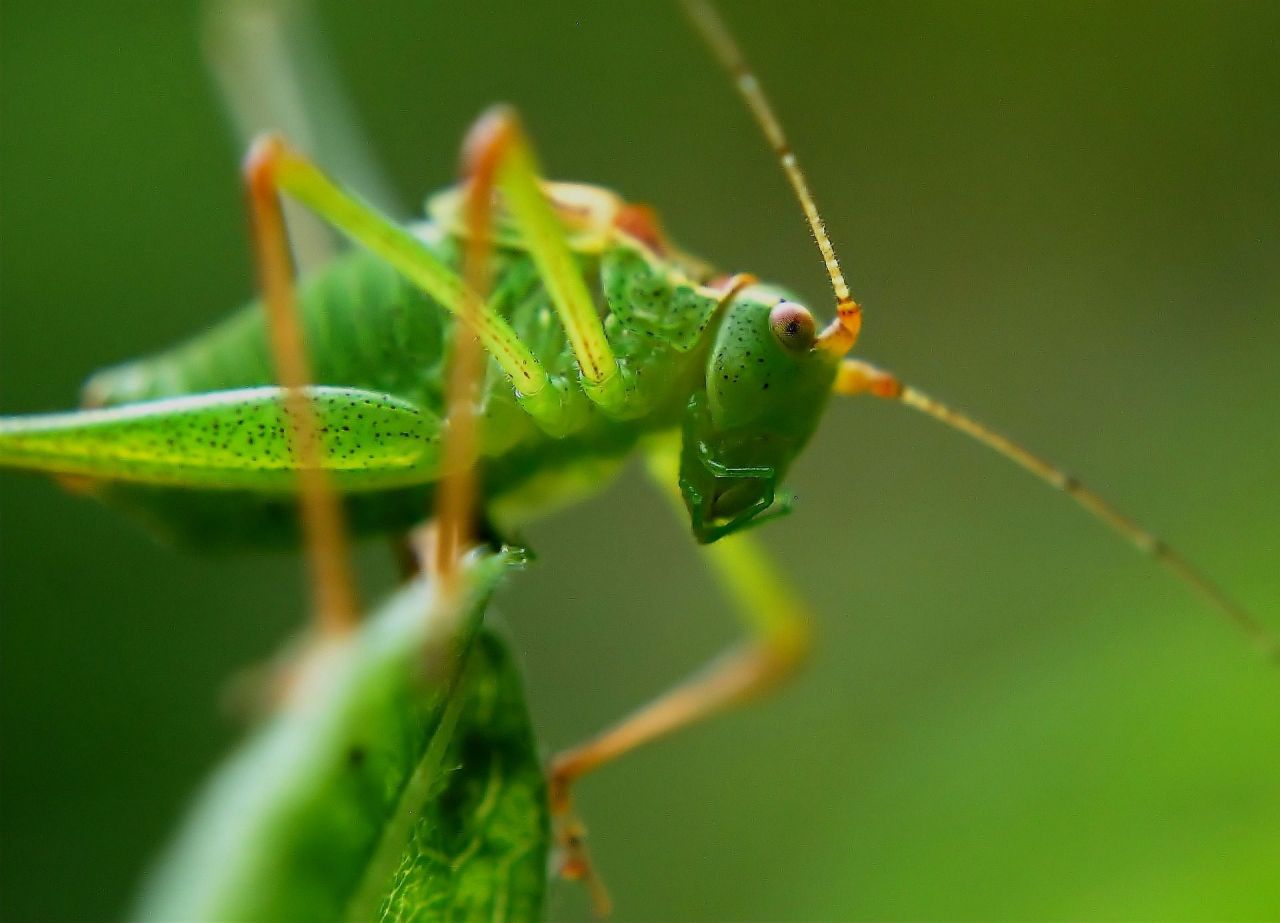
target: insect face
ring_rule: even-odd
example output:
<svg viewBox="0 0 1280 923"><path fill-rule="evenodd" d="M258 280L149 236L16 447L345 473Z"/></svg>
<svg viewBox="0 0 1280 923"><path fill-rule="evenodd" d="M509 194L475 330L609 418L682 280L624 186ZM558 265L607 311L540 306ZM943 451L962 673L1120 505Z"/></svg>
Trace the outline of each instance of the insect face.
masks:
<svg viewBox="0 0 1280 923"><path fill-rule="evenodd" d="M741 529L768 512L786 512L776 496L777 484L814 431L832 387L838 361L827 351L814 348L815 324L809 312L777 289L754 284L737 295L726 309L707 361L705 390L693 395L686 410L680 484L697 540L706 543Z"/></svg>

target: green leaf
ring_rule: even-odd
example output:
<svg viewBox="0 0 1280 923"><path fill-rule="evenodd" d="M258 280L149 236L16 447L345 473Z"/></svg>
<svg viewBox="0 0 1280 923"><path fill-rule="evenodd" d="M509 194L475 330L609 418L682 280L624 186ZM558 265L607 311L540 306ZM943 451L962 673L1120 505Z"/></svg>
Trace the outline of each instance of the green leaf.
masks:
<svg viewBox="0 0 1280 923"><path fill-rule="evenodd" d="M532 920L540 917L545 882L548 829L545 787L517 672L501 638L481 626L483 612L498 581L518 563L513 554L481 556L468 567L463 605L451 616L433 608L430 590L420 581L400 592L349 639L311 654L295 679L287 701L214 775L147 885L136 917L147 920L254 921L335 921Z"/></svg>

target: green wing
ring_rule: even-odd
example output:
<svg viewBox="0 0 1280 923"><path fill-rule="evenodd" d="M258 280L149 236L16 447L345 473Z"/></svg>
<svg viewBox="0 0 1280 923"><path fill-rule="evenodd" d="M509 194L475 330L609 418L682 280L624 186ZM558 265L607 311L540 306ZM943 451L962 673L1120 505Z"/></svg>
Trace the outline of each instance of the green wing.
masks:
<svg viewBox="0 0 1280 923"><path fill-rule="evenodd" d="M294 490L297 466L284 390L277 387L258 387L153 400L116 407L0 419L0 465L127 483L211 489L245 489L276 493ZM406 401L389 395L349 388L315 387L307 389L322 443L321 461L343 491L377 489L434 479L439 460L442 424L436 416Z"/></svg>

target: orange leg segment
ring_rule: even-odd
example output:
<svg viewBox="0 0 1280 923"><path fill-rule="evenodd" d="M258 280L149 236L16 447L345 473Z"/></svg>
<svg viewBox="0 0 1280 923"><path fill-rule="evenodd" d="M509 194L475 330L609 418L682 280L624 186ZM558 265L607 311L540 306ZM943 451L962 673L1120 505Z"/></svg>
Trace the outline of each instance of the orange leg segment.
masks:
<svg viewBox="0 0 1280 923"><path fill-rule="evenodd" d="M315 618L322 633L336 636L352 629L357 619L359 607L350 568L347 536L340 501L321 465L321 450L315 417L304 390L312 380L298 312L286 227L277 188L276 169L284 149L276 139L267 138L253 145L242 166L253 230L254 251L267 312L271 351L281 385L286 389L287 410L294 429L294 446L299 458L300 511L306 554L313 581Z"/></svg>

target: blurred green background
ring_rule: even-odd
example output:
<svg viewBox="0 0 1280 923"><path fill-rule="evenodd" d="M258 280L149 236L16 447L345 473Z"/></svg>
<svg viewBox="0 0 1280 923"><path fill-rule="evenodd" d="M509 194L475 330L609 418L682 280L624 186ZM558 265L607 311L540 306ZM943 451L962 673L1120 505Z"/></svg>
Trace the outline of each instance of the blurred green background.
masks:
<svg viewBox="0 0 1280 923"><path fill-rule="evenodd" d="M582 784L579 799L622 920L1049 919L1277 919L1280 911L1280 677L1186 591L1048 490L962 439L888 405L838 404L794 474L799 510L761 535L814 606L823 640L812 669L777 698L652 748ZM1280 626L1280 53L1277 3L743 3L725 6L791 130L867 317L864 353L1061 461L1207 567L1273 626ZM269 655L304 617L299 561L281 553L208 558L159 546L129 522L42 479L0 476L0 721L0 915L9 920L102 920L118 916L194 788L239 732L220 704L229 676ZM64 4L6 0L0 25L0 405L6 413L68 407L89 371L163 346L224 314L252 289L233 138L200 54L198 7L174 2ZM818 260L783 180L737 100L670 4L645 2L471 3L383 0L375 4L322 3L319 23L404 208L450 179L468 121L495 99L520 105L552 175L601 183L659 207L675 237L720 265L788 283L825 311L830 299ZM498 606L516 635L546 749L577 741L702 662L736 630L683 532L634 469L600 498L532 529L540 564L504 591ZM585 895L557 885L551 918L587 918ZM383 547L361 550L370 586L387 584Z"/></svg>

